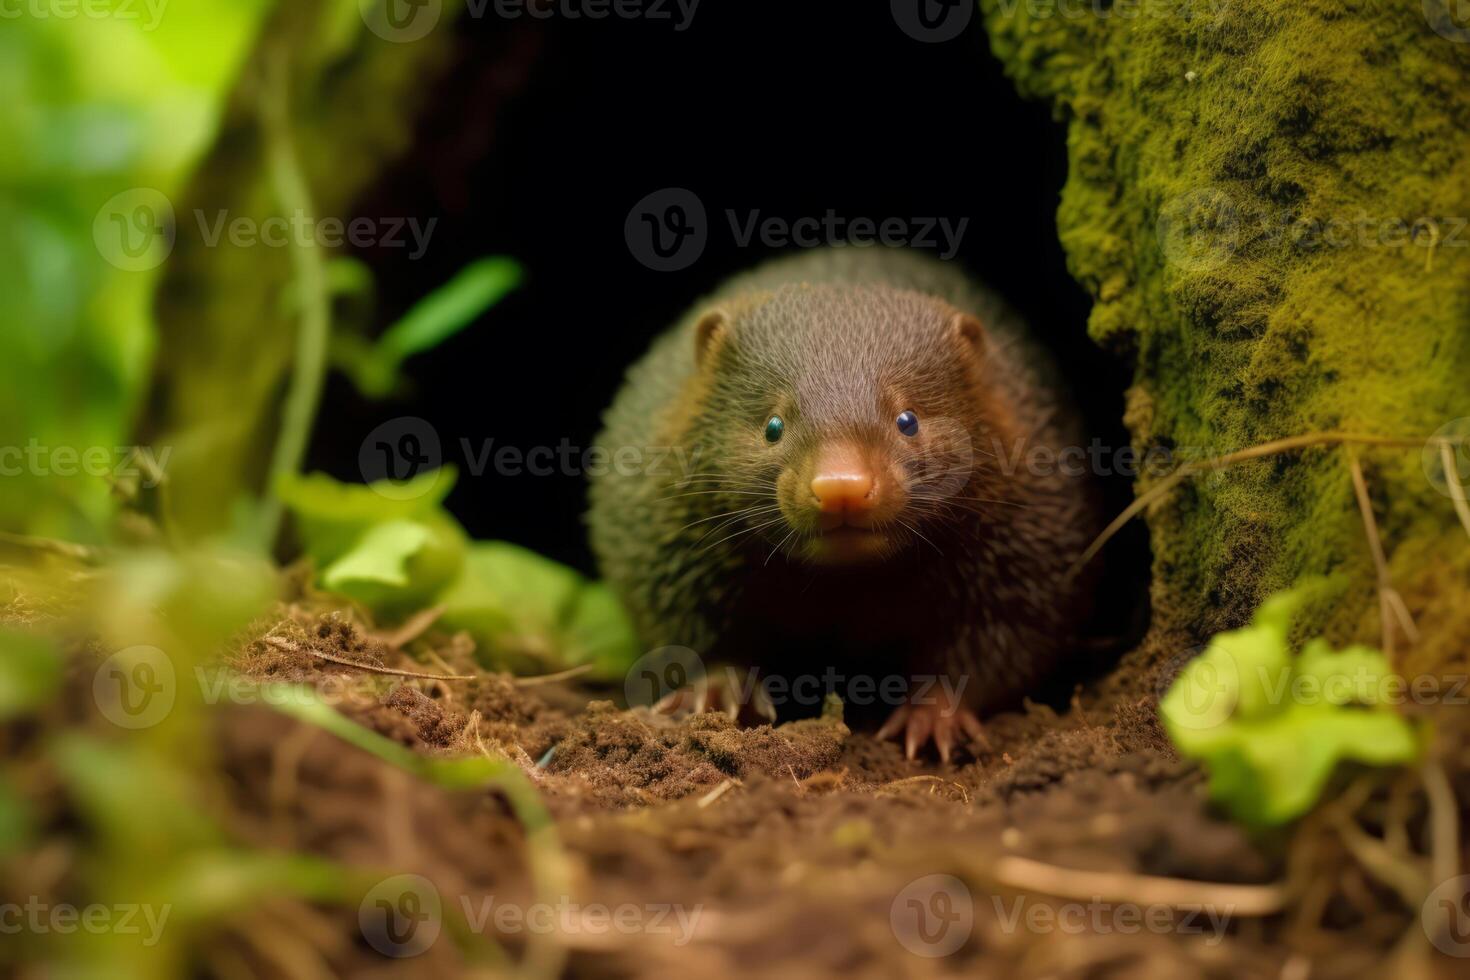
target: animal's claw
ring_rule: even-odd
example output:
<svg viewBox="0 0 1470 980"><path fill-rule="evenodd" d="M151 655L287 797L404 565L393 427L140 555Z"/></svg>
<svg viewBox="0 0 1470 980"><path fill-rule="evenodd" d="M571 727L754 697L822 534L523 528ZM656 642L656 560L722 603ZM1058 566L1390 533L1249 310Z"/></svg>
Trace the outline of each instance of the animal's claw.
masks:
<svg viewBox="0 0 1470 980"><path fill-rule="evenodd" d="M932 739L939 752L942 762L949 763L957 737L967 736L972 740L984 742L983 729L977 716L968 708L953 703L945 697L932 697L918 703L910 702L897 708L876 735L880 740L892 738L903 732L906 757L911 760L915 758L919 749Z"/></svg>
<svg viewBox="0 0 1470 980"><path fill-rule="evenodd" d="M771 724L775 722L777 715L773 704L763 685L758 683L751 685L748 695L743 692L738 675L733 668L715 671L694 683L671 692L653 705L655 712L677 719L704 712L720 713L743 725Z"/></svg>

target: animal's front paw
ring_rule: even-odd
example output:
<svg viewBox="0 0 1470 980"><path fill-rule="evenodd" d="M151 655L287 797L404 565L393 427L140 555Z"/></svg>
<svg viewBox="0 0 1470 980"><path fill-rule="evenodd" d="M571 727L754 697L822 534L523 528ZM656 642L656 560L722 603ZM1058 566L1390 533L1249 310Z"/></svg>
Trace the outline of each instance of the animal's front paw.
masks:
<svg viewBox="0 0 1470 980"><path fill-rule="evenodd" d="M879 740L893 738L903 732L906 758L913 760L919 749L932 739L943 762L948 763L957 739L963 736L980 741L984 740L982 727L976 714L941 691L930 691L897 708L876 735Z"/></svg>
<svg viewBox="0 0 1470 980"><path fill-rule="evenodd" d="M675 718L683 718L695 713L710 712L720 713L744 725L770 724L776 721L775 707L763 685L751 672L749 683L742 683L742 676L732 667L715 670L688 685L671 692L653 705L653 711Z"/></svg>

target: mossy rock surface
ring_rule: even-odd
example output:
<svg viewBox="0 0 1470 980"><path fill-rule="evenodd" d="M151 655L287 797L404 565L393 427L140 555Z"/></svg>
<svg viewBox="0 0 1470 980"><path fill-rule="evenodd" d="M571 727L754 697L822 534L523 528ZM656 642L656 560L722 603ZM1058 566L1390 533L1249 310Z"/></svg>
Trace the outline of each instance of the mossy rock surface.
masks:
<svg viewBox="0 0 1470 980"><path fill-rule="evenodd" d="M1136 360L1127 420L1137 447L1169 446L1182 458L1215 455L1290 435L1328 430L1410 437L1428 436L1470 415L1470 31L1434 16L1437 3L1217 0L1152 0L1091 4L981 0L991 46L1023 94L1050 101L1067 129L1070 168L1057 217L1071 272L1095 298L1088 330L1102 347ZM1348 572L1348 600L1304 626L1375 638L1378 630L1372 566L1343 448L1322 448L1241 465L1181 488L1149 514L1155 561L1155 604L1161 613L1204 633L1242 621L1262 596L1313 573ZM1455 597L1464 594L1470 542L1458 526L1436 462L1417 449L1370 449L1360 453L1397 585L1433 630L1416 653L1442 665L1470 626Z"/></svg>

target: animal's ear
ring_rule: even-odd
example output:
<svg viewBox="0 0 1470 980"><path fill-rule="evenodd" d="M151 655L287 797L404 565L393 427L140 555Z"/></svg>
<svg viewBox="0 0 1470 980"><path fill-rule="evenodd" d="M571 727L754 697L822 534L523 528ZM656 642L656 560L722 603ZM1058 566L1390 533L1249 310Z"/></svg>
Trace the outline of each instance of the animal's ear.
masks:
<svg viewBox="0 0 1470 980"><path fill-rule="evenodd" d="M983 353L986 342L986 331L981 321L973 315L961 312L951 315L949 327L954 336L967 348L978 354Z"/></svg>
<svg viewBox="0 0 1470 980"><path fill-rule="evenodd" d="M725 312L719 309L715 309L702 314L695 327L694 350L696 365L703 366L719 345L723 343L729 332L729 321Z"/></svg>

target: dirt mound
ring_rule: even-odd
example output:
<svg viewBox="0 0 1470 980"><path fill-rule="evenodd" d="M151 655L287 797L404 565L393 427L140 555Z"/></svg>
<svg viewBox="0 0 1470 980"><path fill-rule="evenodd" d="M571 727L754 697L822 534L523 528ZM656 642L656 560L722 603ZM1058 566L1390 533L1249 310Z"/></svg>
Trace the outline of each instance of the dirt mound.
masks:
<svg viewBox="0 0 1470 980"><path fill-rule="evenodd" d="M260 915L297 926L333 975L460 974L482 959L586 976L743 975L755 970L802 976L1054 976L1265 977L1356 974L1383 962L1415 917L1316 827L1305 843L1252 837L1208 808L1200 773L1176 758L1155 723L1155 699L1181 661L1168 638L1152 637L1116 673L1077 693L1065 709L1034 703L987 720L985 737L947 766L905 760L897 745L848 728L835 701L816 719L745 728L716 713L675 719L645 709L621 710L576 676L526 680L482 672L463 638L428 633L410 640L375 635L343 613L291 609L246 631L230 668L252 679L312 685L349 717L421 755L441 759L475 755L508 760L534 785L550 822L539 828L502 788L450 790L263 705L238 706L217 713L218 754L229 790L228 825L246 844L314 853L362 870L381 891L411 875L441 903L444 934L410 950L355 910L283 901ZM226 954L269 973L281 958L252 926L221 942ZM1279 893L1304 862L1323 878L1310 904L1285 914ZM1353 805L1377 814L1395 789L1367 782ZM1396 812L1410 841L1425 835L1423 814L1399 797Z"/></svg>

